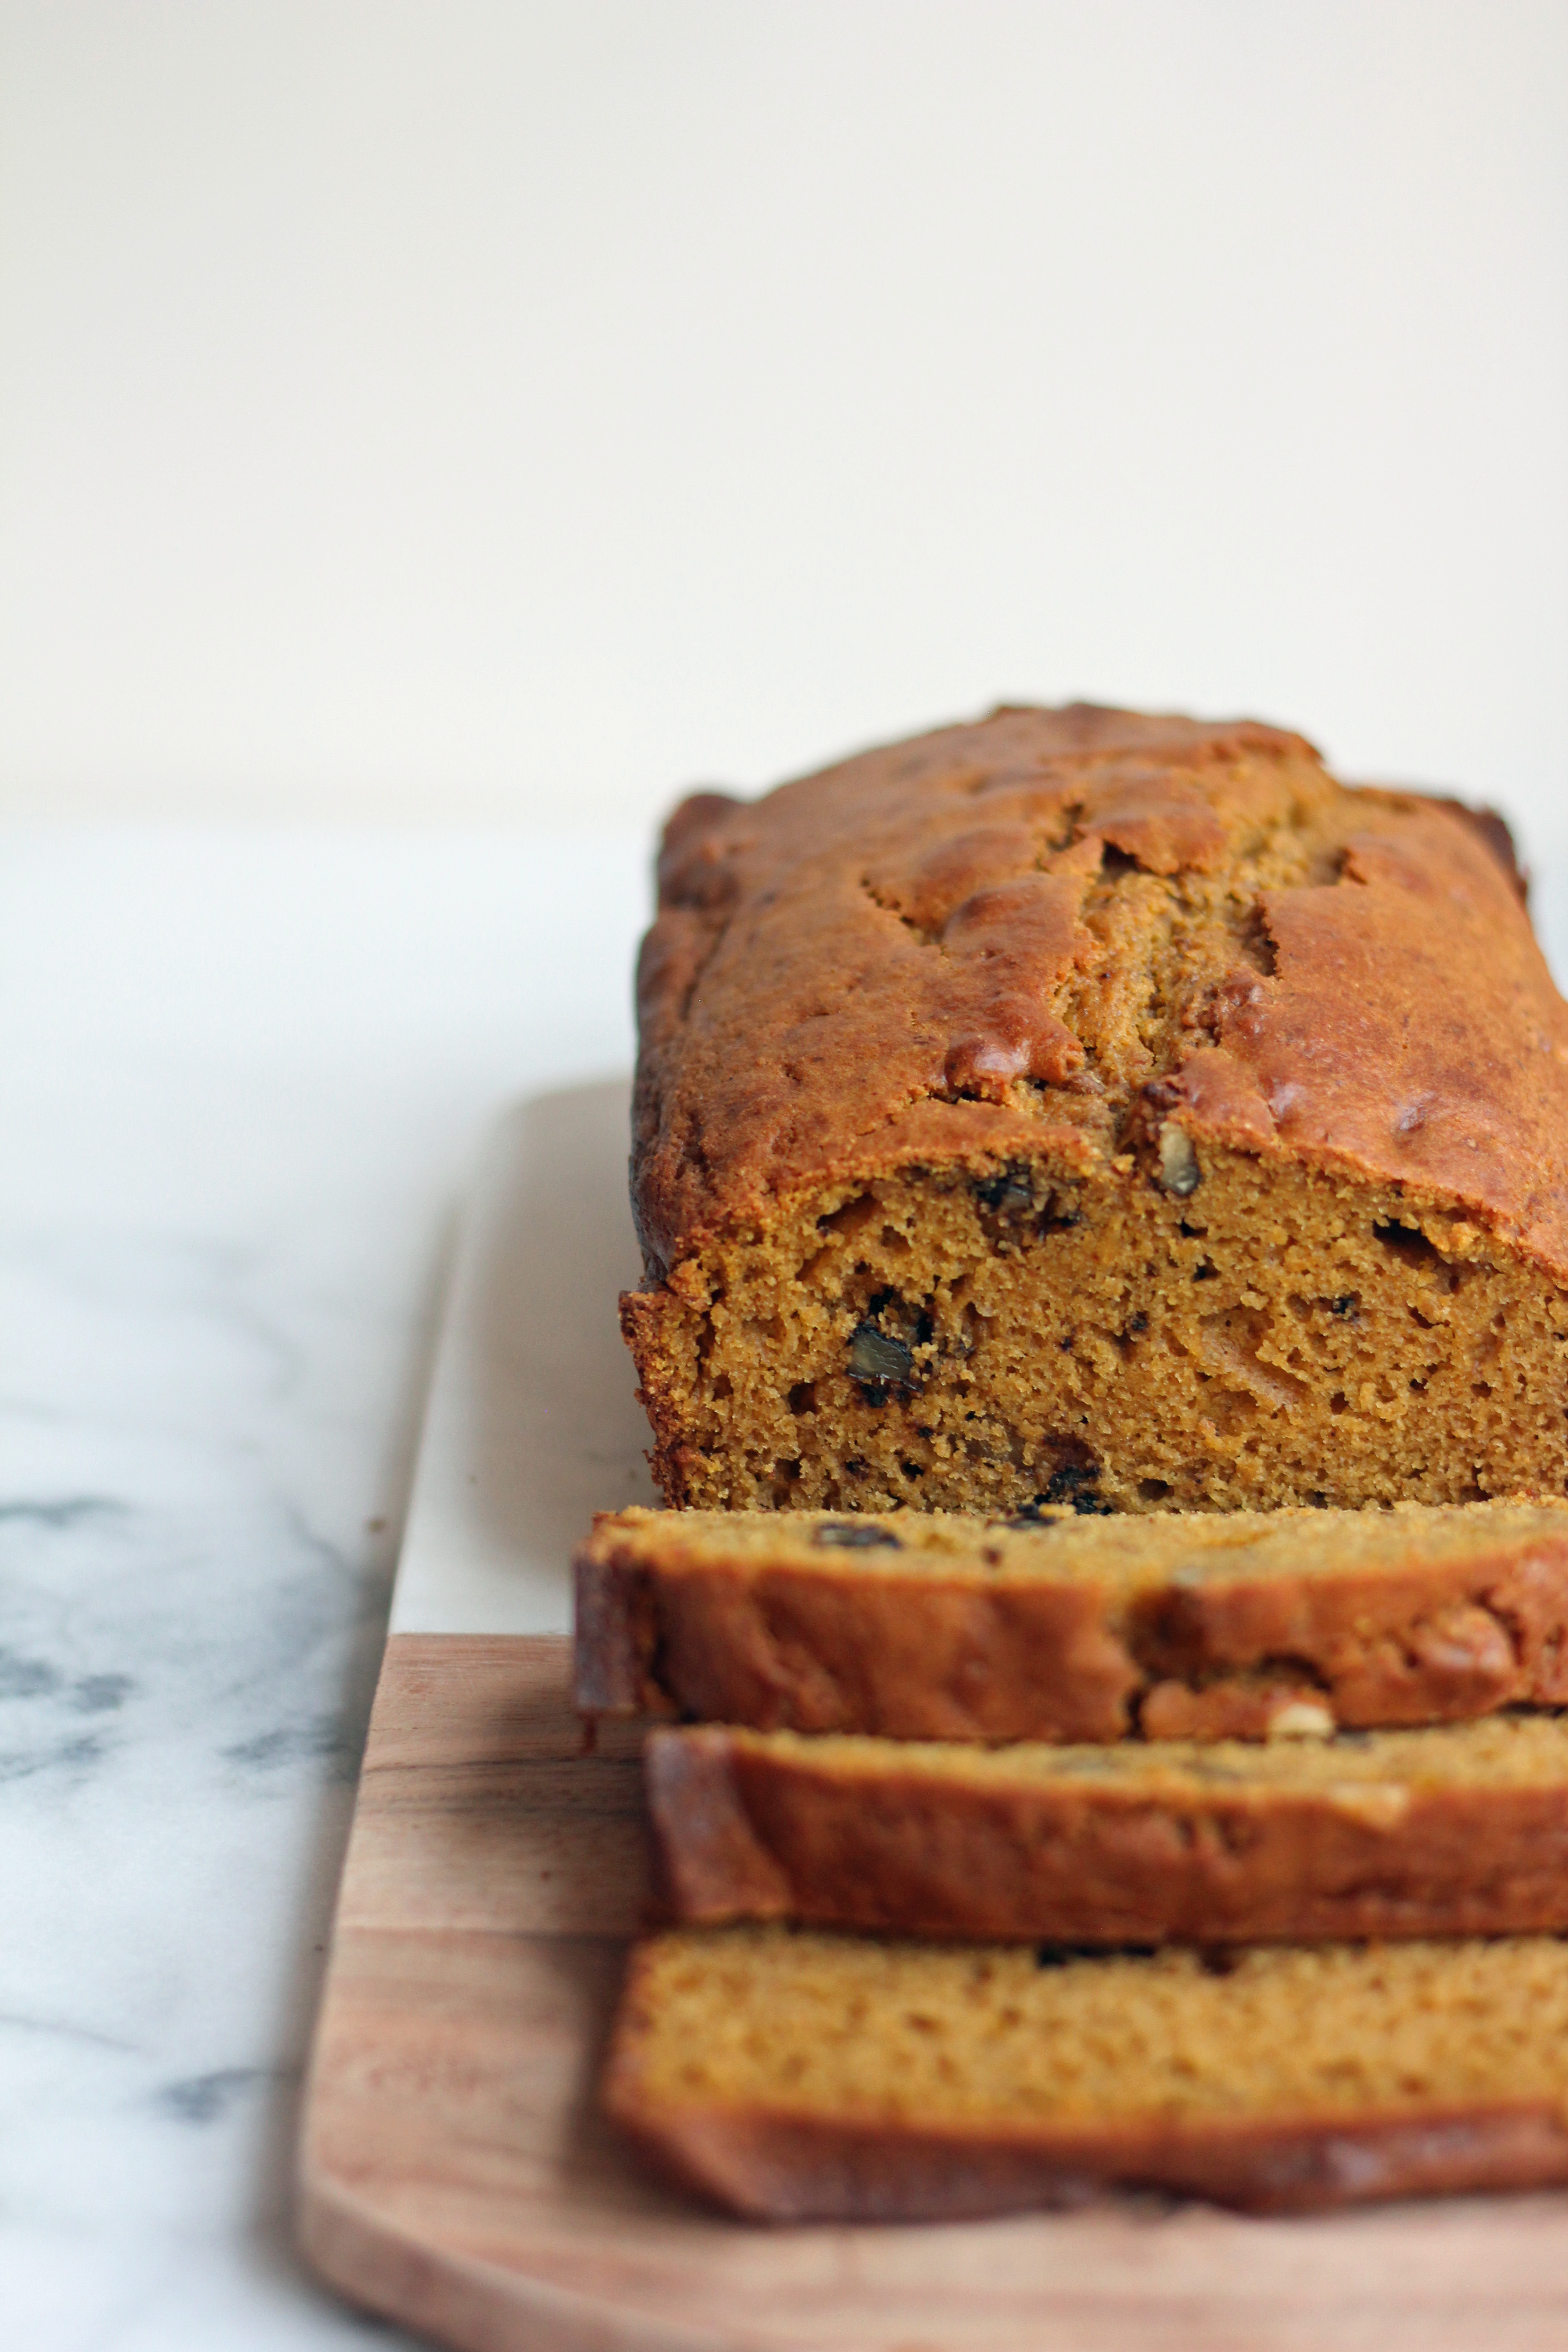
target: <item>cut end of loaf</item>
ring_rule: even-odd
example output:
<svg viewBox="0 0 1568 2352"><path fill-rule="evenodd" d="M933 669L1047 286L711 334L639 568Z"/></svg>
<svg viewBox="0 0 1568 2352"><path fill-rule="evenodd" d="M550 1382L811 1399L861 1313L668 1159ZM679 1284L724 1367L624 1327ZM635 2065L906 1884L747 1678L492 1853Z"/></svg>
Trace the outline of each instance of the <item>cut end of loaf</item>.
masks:
<svg viewBox="0 0 1568 2352"><path fill-rule="evenodd" d="M768 1230L712 1245L668 1285L626 1297L623 1313L656 1434L655 1475L679 1507L1160 1511L1475 1500L1527 1487L1568 1487L1568 1423L1563 1402L1568 1297L1529 1259L1433 1198L1212 1143L1194 1144L1169 1120L1122 1163L1075 1169L1058 1157L1008 1162L1001 1171L911 1169L826 1188Z"/></svg>

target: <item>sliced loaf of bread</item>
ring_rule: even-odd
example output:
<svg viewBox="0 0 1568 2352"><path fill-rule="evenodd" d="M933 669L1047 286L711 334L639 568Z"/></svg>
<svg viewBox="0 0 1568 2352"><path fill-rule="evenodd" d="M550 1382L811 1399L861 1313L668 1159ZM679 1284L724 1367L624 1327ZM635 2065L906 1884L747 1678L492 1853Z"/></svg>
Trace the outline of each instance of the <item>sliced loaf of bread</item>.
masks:
<svg viewBox="0 0 1568 2352"><path fill-rule="evenodd" d="M1552 1937L1259 1948L1225 1958L1182 1949L1078 1958L1008 1946L927 1946L763 1927L680 1930L636 1949L607 2067L608 2110L676 2177L745 2215L774 2221L898 2221L987 2214L1069 2200L1102 2184L1149 2184L1256 2210L1296 2210L1437 2190L1528 2187L1568 2180L1568 1945Z"/></svg>

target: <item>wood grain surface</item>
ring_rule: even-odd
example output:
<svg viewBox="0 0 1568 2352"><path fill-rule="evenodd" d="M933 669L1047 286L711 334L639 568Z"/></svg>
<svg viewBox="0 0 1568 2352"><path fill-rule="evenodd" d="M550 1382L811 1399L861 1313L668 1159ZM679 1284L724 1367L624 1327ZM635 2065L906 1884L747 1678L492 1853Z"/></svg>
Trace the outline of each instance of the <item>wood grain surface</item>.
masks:
<svg viewBox="0 0 1568 2352"><path fill-rule="evenodd" d="M1568 2343L1568 2197L1476 2198L1301 2220L1260 2221L1158 2198L1109 2198L1073 2212L952 2226L761 2230L706 2210L652 2179L596 2115L594 2076L646 1880L635 1732L606 1732L588 1754L568 1699L568 1644L561 1638L401 1634L389 1643L374 1711L307 2096L300 2189L300 2233L315 2267L353 2301L470 2352L1539 2352Z"/></svg>

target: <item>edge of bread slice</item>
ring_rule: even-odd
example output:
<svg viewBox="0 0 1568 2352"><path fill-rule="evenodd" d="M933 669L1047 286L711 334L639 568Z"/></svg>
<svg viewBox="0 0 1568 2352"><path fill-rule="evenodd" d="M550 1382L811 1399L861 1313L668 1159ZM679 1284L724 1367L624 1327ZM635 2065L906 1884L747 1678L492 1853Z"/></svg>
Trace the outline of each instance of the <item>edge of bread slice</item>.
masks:
<svg viewBox="0 0 1568 2352"><path fill-rule="evenodd" d="M852 1929L1093 1945L1426 1937L1568 1930L1568 1717L1511 1714L1454 1726L1254 1745L1132 1742L1089 1746L1012 1745L1002 1748L705 1727L655 1729L646 1748L645 1783L662 1886L672 1916L689 1922L785 1918Z"/></svg>
<svg viewBox="0 0 1568 2352"><path fill-rule="evenodd" d="M1524 2188L1568 2179L1568 1947L1552 1937L1260 1948L1215 1964L1194 1951L1037 1960L1015 1946L932 1947L763 1927L677 1930L635 1949L605 2074L605 2100L611 2116L675 2177L742 2215L773 2221L897 2221L974 2216L1071 2200L1100 2186L1150 2185L1262 2211L1302 2210L1436 2190Z"/></svg>
<svg viewBox="0 0 1568 2352"><path fill-rule="evenodd" d="M1315 1708L1321 1729L1462 1720L1512 1705L1568 1706L1568 1502L1522 1499L1458 1506L1104 1517L1046 1513L1007 1521L958 1515L626 1511L601 1515L576 1557L576 1696L585 1712L638 1711L792 1730L954 1740L1106 1741L1125 1738L1261 1738L1290 1709Z"/></svg>

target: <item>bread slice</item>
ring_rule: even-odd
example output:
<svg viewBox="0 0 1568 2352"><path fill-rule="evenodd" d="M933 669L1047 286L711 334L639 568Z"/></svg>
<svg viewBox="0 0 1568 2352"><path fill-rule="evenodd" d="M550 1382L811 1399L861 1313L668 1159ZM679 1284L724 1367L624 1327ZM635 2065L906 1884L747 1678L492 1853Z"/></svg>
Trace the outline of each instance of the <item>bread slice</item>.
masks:
<svg viewBox="0 0 1568 2352"><path fill-rule="evenodd" d="M1531 932L1503 826L1429 797L1343 787L1300 737L1248 721L1209 723L1084 708L1016 710L868 752L750 803L705 793L675 813L661 855L659 912L642 953L632 1191L647 1278L622 1304L667 1500L679 1507L1015 1509L1071 1484L1123 1511L1462 1500L1568 1483L1563 1349L1568 1339L1568 1014Z"/></svg>
<svg viewBox="0 0 1568 2352"><path fill-rule="evenodd" d="M1456 1726L1256 1745L1158 1743L989 1748L706 1727L656 1730L645 1751L648 1807L669 1908L679 1920L779 1919L945 1937L1052 1940L1077 1946L1429 1937L1568 1929L1568 1717L1509 1714Z"/></svg>
<svg viewBox="0 0 1568 2352"><path fill-rule="evenodd" d="M679 2179L745 2215L770 2220L896 2221L980 2215L1060 2201L1109 2183L1152 2185L1257 2210L1295 2210L1436 2190L1516 2188L1568 2180L1568 1946L1553 1937L1259 1948L1218 1959L1188 1950L1068 1958L1008 1946L924 1946L763 1927L674 1931L635 1950L605 2080L608 2111Z"/></svg>
<svg viewBox="0 0 1568 2352"><path fill-rule="evenodd" d="M1082 1517L1067 1510L1002 1523L967 1515L628 1512L601 1516L577 1557L576 1670L578 1703L587 1711L647 1711L769 1728L975 1741L1260 1737L1282 1721L1325 1730L1466 1719L1510 1705L1568 1706L1568 1503L1547 1501L1387 1510Z"/></svg>

